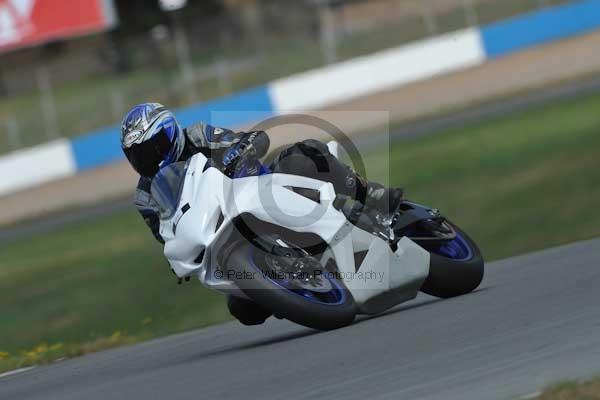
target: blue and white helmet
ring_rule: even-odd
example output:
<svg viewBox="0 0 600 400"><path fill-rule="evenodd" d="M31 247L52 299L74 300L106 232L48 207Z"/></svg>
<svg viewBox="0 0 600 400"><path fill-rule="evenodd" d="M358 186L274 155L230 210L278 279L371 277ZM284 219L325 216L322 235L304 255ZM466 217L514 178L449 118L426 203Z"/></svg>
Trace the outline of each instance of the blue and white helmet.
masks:
<svg viewBox="0 0 600 400"><path fill-rule="evenodd" d="M183 152L185 141L184 134L173 113L160 104L156 103L145 103L134 107L125 117L121 126L121 146L129 162L140 175L147 177L152 177L162 168L177 161Z"/></svg>

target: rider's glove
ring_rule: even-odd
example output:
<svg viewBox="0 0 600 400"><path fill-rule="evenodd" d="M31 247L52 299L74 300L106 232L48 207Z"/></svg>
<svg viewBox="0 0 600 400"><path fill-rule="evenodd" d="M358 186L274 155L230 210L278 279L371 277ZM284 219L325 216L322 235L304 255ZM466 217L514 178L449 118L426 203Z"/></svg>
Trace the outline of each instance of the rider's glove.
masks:
<svg viewBox="0 0 600 400"><path fill-rule="evenodd" d="M245 135L241 140L228 151L226 153L223 158L222 162L224 167L228 169L235 166L240 159L246 156L251 156L256 154L256 150L253 144L254 141L260 132L250 132Z"/></svg>
<svg viewBox="0 0 600 400"><path fill-rule="evenodd" d="M223 166L227 168L234 165L238 162L241 157L242 153L237 147L231 149L224 155L223 160Z"/></svg>

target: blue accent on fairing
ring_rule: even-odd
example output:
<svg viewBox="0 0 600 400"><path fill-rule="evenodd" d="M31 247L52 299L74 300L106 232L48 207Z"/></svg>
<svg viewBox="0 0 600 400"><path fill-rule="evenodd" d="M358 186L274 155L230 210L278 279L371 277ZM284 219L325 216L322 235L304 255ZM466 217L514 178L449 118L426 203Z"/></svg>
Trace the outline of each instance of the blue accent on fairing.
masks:
<svg viewBox="0 0 600 400"><path fill-rule="evenodd" d="M481 34L485 50L488 58L494 58L518 51L525 48L531 47L555 40L583 33L600 27L600 0L584 0L521 15L511 19L495 23L481 28Z"/></svg>
<svg viewBox="0 0 600 400"><path fill-rule="evenodd" d="M266 166L262 164L261 164L259 172L259 176L271 174L273 173L271 169Z"/></svg>
<svg viewBox="0 0 600 400"><path fill-rule="evenodd" d="M256 166L255 164L256 169L254 173L250 173L249 169L252 169L245 165L241 167L235 174L232 179L236 179L245 178L251 176L259 176L272 174L272 171L268 167L264 165L259 161L255 160Z"/></svg>

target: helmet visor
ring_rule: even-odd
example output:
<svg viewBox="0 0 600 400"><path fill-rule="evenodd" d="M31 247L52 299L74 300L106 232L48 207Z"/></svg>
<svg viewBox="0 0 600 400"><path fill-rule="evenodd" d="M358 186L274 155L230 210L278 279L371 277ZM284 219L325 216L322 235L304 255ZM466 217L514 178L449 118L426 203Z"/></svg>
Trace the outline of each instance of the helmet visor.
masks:
<svg viewBox="0 0 600 400"><path fill-rule="evenodd" d="M141 176L152 177L159 171L161 163L168 158L172 147L171 138L163 127L158 133L148 140L124 149L124 153L132 166Z"/></svg>

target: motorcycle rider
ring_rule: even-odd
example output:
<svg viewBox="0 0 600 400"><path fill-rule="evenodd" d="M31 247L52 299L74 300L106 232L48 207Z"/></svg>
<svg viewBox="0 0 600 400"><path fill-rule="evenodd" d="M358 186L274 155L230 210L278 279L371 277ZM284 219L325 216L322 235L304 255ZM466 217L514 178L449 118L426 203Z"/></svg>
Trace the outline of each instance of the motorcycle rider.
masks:
<svg viewBox="0 0 600 400"><path fill-rule="evenodd" d="M211 165L223 171L235 166L238 161L248 155L260 158L266 155L270 144L269 136L264 131L248 132L238 132L216 127L200 122L184 128L180 126L174 114L162 105L157 103L144 103L136 106L126 114L121 126L121 146L131 165L140 176L134 199L135 205L156 238L159 242L164 243L159 231L159 212L151 196L152 179L159 170L173 163L187 160L197 153L202 153L211 161ZM300 175L331 182L337 193L344 194L366 205L384 212L394 211L402 200L403 194L402 190L397 188L387 188L380 184L367 181L331 154L325 144L315 140L306 140L291 146L280 153L272 163L271 169L276 172ZM254 325L263 323L271 314L250 300L229 296L228 305L230 313L245 325Z"/></svg>

